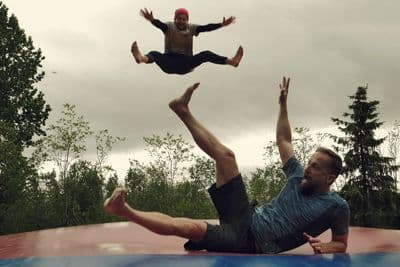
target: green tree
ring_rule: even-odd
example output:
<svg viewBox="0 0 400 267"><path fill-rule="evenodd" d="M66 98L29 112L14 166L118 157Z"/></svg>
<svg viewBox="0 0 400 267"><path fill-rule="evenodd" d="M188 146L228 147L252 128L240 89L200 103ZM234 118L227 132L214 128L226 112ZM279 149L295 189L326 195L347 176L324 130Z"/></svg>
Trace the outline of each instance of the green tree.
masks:
<svg viewBox="0 0 400 267"><path fill-rule="evenodd" d="M303 166L306 165L310 157L321 144L324 141L328 138L328 135L323 133L318 133L315 135L313 135L308 127L295 127L293 137L292 143L294 148L294 152L297 159L301 162Z"/></svg>
<svg viewBox="0 0 400 267"><path fill-rule="evenodd" d="M76 225L100 222L104 217L104 213L102 206L104 198L103 195L103 180L95 166L89 162L80 160L72 165L66 178L61 181L65 201L64 204L64 221L65 225Z"/></svg>
<svg viewBox="0 0 400 267"><path fill-rule="evenodd" d="M92 133L88 122L83 119L83 116L76 113L76 106L66 103L63 107L61 118L54 124L47 126L47 135L38 142L37 148L34 154L38 162L50 161L55 162L58 168L61 179L65 178L70 166L81 158L82 154L87 150L86 143L87 139Z"/></svg>
<svg viewBox="0 0 400 267"><path fill-rule="evenodd" d="M184 181L175 185L173 193L174 193L174 210L171 215L178 217L185 217L201 219L210 219L217 218L217 213L207 192L202 189L200 185L189 181Z"/></svg>
<svg viewBox="0 0 400 267"><path fill-rule="evenodd" d="M160 169L157 165L151 163L145 167L145 170L147 178L147 182L143 197L146 210L162 211L168 214L173 215L175 214L175 204L173 200L174 183L168 180L168 176L164 169Z"/></svg>
<svg viewBox="0 0 400 267"><path fill-rule="evenodd" d="M127 172L125 179L125 186L128 190L126 197L126 201L134 206L139 209L147 209L146 202L146 198L145 193L148 186L148 181L146 167L137 160L130 160L130 166Z"/></svg>
<svg viewBox="0 0 400 267"><path fill-rule="evenodd" d="M151 137L145 137L143 138L146 144L146 150L150 155L153 159L152 164L154 168L158 169L164 173L166 179L170 182L174 182L176 178L182 178L186 170L185 163L189 163L193 158L193 154L191 151L194 147L186 142L180 134L177 138L168 132L165 136L154 135Z"/></svg>
<svg viewBox="0 0 400 267"><path fill-rule="evenodd" d="M104 188L105 194L106 197L110 196L113 193L114 189L120 186L121 186L118 180L118 176L114 175L108 178Z"/></svg>
<svg viewBox="0 0 400 267"><path fill-rule="evenodd" d="M198 190L205 191L215 182L216 178L216 170L215 161L209 158L202 156L194 156L194 162L189 168L189 178L191 183L195 185Z"/></svg>
<svg viewBox="0 0 400 267"><path fill-rule="evenodd" d="M102 205L106 194L109 195L118 183L118 178L115 173L106 178L106 171L111 171L113 167L105 165L107 158L114 144L124 139L111 136L108 130L99 131L95 136L97 159L94 163L83 160L83 155L87 148L86 144L89 138L93 133L88 122L80 115L76 111L75 105L65 104L61 116L55 123L47 127L47 135L41 139L34 154L35 161L38 166L44 162L50 162L55 163L58 168L59 174L59 180L50 175L45 182L48 195L47 200L47 204L51 209L52 215L56 221L53 225L60 226L74 225L101 222L110 217L103 212Z"/></svg>
<svg viewBox="0 0 400 267"><path fill-rule="evenodd" d="M149 163L144 164L136 160L131 160L129 169L125 181L125 185L128 190L125 199L135 207L141 210L150 210L161 211L174 216L182 216L198 218L208 218L215 217L215 211L210 200L206 189L211 183L215 181L215 165L213 161L203 157L194 156L191 151L192 147L180 136L176 137L168 132L166 136L161 136L155 135L143 138L146 144L146 149L152 158Z"/></svg>
<svg viewBox="0 0 400 267"><path fill-rule="evenodd" d="M181 216L196 218L217 218L217 214L207 190L216 180L216 170L215 161L207 157L201 156L195 156L194 163L189 168L189 179L177 185L176 196L177 209L182 213L178 214Z"/></svg>
<svg viewBox="0 0 400 267"><path fill-rule="evenodd" d="M51 171L53 172L45 173L40 175L41 186L44 194L45 195L44 204L46 208L46 212L40 213L42 224L41 228L53 228L58 227L65 226L64 219L64 200L63 191L60 184L57 180L57 176L55 171Z"/></svg>
<svg viewBox="0 0 400 267"><path fill-rule="evenodd" d="M7 233L16 232L24 228L21 221L19 220L23 215L24 210L21 210L20 205L16 205L17 201L19 204L24 198L26 196L24 192L29 181L37 173L27 158L22 155L22 147L16 144L18 137L14 131L14 129L9 127L4 123L0 121L0 226L0 233Z"/></svg>
<svg viewBox="0 0 400 267"><path fill-rule="evenodd" d="M394 161L397 165L400 149L400 121L396 120L393 124L388 133L387 138L387 145L389 153L389 156L393 158ZM398 188L399 184L398 175L398 170L396 170L393 174L395 181L396 188Z"/></svg>
<svg viewBox="0 0 400 267"><path fill-rule="evenodd" d="M21 196L12 204L9 207L10 212L7 218L5 225L8 230L8 233L32 231L49 227L49 221L53 220L47 217L48 208L46 205L46 191L41 184L41 176L34 172L27 177L27 182Z"/></svg>
<svg viewBox="0 0 400 267"><path fill-rule="evenodd" d="M395 185L393 177L391 175L398 168L393 164L393 158L382 156L379 152L379 146L384 142L385 138L377 138L375 132L383 123L379 121L377 109L379 101L369 101L367 97L367 87L358 87L356 93L349 98L353 101L349 106L350 112L343 113L343 117L349 120L344 120L337 118L332 118L333 121L344 134L344 137L335 137L335 142L344 150L344 169L343 174L346 179L346 183L342 190L342 193L349 203L351 210L351 223L356 225L369 226L389 227L393 225L396 211L395 198Z"/></svg>
<svg viewBox="0 0 400 267"><path fill-rule="evenodd" d="M34 86L44 78L44 73L41 69L41 63L44 58L41 53L40 49L35 50L31 37L27 37L24 30L20 28L17 18L13 15L9 16L7 7L0 1L0 226L0 233L9 233L32 230L36 229L41 226L40 213L43 209L44 195L39 183L40 179L31 160L22 155L25 148L33 145L35 136L39 137L45 134L43 127L50 111L50 107L45 103L43 93L37 90Z"/></svg>
<svg viewBox="0 0 400 267"><path fill-rule="evenodd" d="M251 199L257 200L257 202L262 203L270 202L280 191L286 182L286 178L282 170L282 165L279 159L276 142L270 141L264 148L264 168L256 168L255 171L251 173L250 178L248 185L249 195Z"/></svg>
<svg viewBox="0 0 400 267"><path fill-rule="evenodd" d="M96 149L97 159L96 165L104 177L106 176L106 172L113 171L113 170L112 166L108 165L106 165L106 161L108 157L111 152L113 147L116 143L124 141L126 139L120 137L112 136L107 129L104 129L95 134Z"/></svg>
<svg viewBox="0 0 400 267"><path fill-rule="evenodd" d="M27 37L23 29L20 28L17 19L14 15L8 16L8 8L0 1L0 121L5 123L10 127L12 127L16 137L15 140L16 144L24 147L32 145L34 135L40 136L45 134L41 127L44 126L50 111L50 106L45 103L44 97L43 93L38 90L33 86L44 78L44 72L40 70L43 57L40 49L35 50L31 37Z"/></svg>

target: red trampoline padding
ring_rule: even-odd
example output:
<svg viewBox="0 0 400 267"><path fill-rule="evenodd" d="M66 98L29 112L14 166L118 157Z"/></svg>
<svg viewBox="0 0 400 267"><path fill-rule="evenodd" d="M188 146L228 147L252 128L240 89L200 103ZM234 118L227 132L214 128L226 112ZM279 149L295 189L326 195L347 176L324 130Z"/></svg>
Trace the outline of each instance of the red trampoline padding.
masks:
<svg viewBox="0 0 400 267"><path fill-rule="evenodd" d="M193 252L188 252L183 249L183 245L186 240L178 237L170 236L163 236L155 234L142 227L130 222L119 222L102 224L60 228L23 233L0 236L0 258L38 257L61 256L81 256L114 255L153 254L171 254L175 255L194 254ZM400 231L374 228L350 227L349 240L347 252L351 254L382 252L400 252ZM282 254L293 254L312 255L314 251L306 244L298 248ZM319 237L324 241L330 241L330 231L327 231ZM203 254L208 252L196 252L195 254Z"/></svg>

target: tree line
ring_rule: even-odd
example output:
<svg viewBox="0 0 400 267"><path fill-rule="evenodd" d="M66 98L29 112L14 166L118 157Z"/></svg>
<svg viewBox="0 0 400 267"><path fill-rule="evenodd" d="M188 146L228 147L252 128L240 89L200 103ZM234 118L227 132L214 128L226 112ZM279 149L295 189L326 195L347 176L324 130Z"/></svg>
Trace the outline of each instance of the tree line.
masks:
<svg viewBox="0 0 400 267"><path fill-rule="evenodd" d="M215 179L215 168L213 160L195 154L193 146L181 136L168 133L163 135L156 134L142 139L151 159L148 163L131 158L129 170L121 178L106 161L116 143L123 142L124 138L113 136L107 129L94 133L90 125L77 111L75 105L65 104L59 118L54 124L45 126L51 109L36 86L46 74L41 70L41 64L44 59L41 50L34 47L32 39L20 28L16 17L8 14L8 8L0 1L0 234L5 234L42 229L115 221L120 219L103 212L102 202L118 186L124 186L128 189L126 200L138 209L161 211L170 215L197 218L217 218L216 214L206 190ZM351 210L351 224L361 226L400 228L400 201L397 160L400 136L400 124L397 120L380 138L377 133L383 126L378 111L379 101L368 100L368 86L360 86L350 98L350 104L341 117L331 119L342 135L336 136L330 133L312 134L309 128L295 127L293 142L297 157L304 165L315 149L322 143L328 143L344 158L344 170L334 187L349 203ZM278 194L285 182L275 142L271 141L264 146L264 165L245 175L244 179L250 198L262 202L269 201ZM85 160L86 142L93 137L96 145L96 160ZM57 168L50 172L43 170L43 165L50 162ZM33 151L27 157L27 150Z"/></svg>

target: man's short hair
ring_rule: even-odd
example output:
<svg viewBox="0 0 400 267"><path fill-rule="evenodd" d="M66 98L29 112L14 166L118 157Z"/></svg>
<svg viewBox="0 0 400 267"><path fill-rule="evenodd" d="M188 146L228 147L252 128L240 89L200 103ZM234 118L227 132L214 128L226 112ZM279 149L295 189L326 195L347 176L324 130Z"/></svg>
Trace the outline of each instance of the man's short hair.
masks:
<svg viewBox="0 0 400 267"><path fill-rule="evenodd" d="M331 160L330 161L330 166L329 166L331 173L337 177L341 172L343 166L341 157L335 152L332 150L324 147L320 147L315 151L318 152L323 153L329 156Z"/></svg>

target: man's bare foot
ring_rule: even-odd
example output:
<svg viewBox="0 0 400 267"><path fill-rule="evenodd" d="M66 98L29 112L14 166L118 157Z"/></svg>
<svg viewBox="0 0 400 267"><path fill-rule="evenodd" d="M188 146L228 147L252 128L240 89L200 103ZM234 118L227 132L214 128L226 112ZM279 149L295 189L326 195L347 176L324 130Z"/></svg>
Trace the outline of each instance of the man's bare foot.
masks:
<svg viewBox="0 0 400 267"><path fill-rule="evenodd" d="M136 41L135 40L132 44L131 48L131 52L135 60L138 64L143 63L147 63L148 60L146 56L143 56L139 49Z"/></svg>
<svg viewBox="0 0 400 267"><path fill-rule="evenodd" d="M231 65L235 67L237 67L239 64L243 56L243 50L242 46L240 46L237 51L234 57L233 58L227 59L227 64Z"/></svg>
<svg viewBox="0 0 400 267"><path fill-rule="evenodd" d="M188 111L188 104L195 89L197 89L200 84L201 83L196 83L191 86L187 88L183 95L173 100L169 103L169 107L177 114L181 114Z"/></svg>
<svg viewBox="0 0 400 267"><path fill-rule="evenodd" d="M126 193L127 189L123 188L116 188L110 197L106 199L103 205L105 211L114 214L121 216L122 216L122 212L125 206L124 194Z"/></svg>

